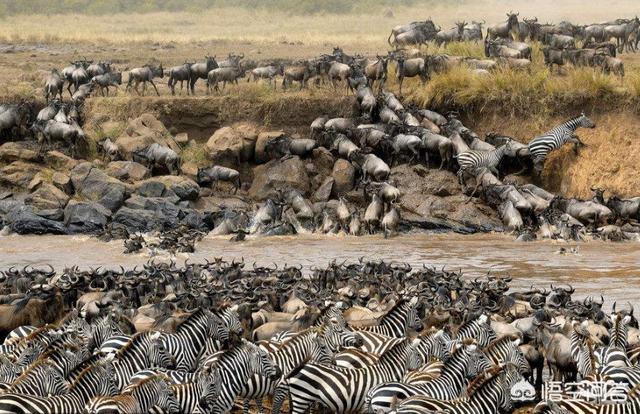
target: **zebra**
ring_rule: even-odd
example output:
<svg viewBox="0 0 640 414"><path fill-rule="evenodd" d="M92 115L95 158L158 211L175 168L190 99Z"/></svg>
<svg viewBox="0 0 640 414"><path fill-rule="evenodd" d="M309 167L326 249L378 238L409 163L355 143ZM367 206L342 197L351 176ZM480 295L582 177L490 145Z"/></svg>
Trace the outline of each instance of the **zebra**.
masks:
<svg viewBox="0 0 640 414"><path fill-rule="evenodd" d="M505 144L493 150L488 151L472 150L460 153L453 157L457 159L459 167L457 175L460 185L465 188L464 175L467 171L471 173L476 177L477 184L472 194L473 195L481 183L484 172L490 172L499 178L499 174L497 167L505 154L513 150L512 142L509 138Z"/></svg>
<svg viewBox="0 0 640 414"><path fill-rule="evenodd" d="M520 343L520 338L507 336L504 336L491 342L483 351L489 360L496 366L502 363L511 363L515 365L518 370L523 376L530 375L531 369L529 363L522 352L519 347Z"/></svg>
<svg viewBox="0 0 640 414"><path fill-rule="evenodd" d="M191 371L195 369L200 355L204 349L207 339L213 339L223 343L229 340L229 332L223 322L217 316L205 309L199 309L191 315L179 326L174 334L166 334L162 336L160 340L166 349L176 360L176 369Z"/></svg>
<svg viewBox="0 0 640 414"><path fill-rule="evenodd" d="M409 300L401 300L388 312L382 317L379 325L354 328L359 334L363 341L362 349L368 352L372 352L381 354L380 348L386 342L388 338L404 338L409 328L418 331L422 330L422 322L418 314L418 297L413 297Z"/></svg>
<svg viewBox="0 0 640 414"><path fill-rule="evenodd" d="M29 335L38 329L37 327L29 325L24 325L14 329L8 333L4 340L3 345L11 345L11 344L21 340Z"/></svg>
<svg viewBox="0 0 640 414"><path fill-rule="evenodd" d="M96 396L114 395L117 391L112 380L112 369L108 363L91 365L85 369L71 385L67 394L49 397L41 397L29 395L10 393L0 395L0 413L44 413L55 414L78 413L83 412L88 400Z"/></svg>
<svg viewBox="0 0 640 414"><path fill-rule="evenodd" d="M577 371L583 379L594 373L594 372L598 366L594 350L594 345L589 333L586 329L586 325L582 325L579 333L577 322L573 321L573 329L570 336L571 350L572 357L576 364Z"/></svg>
<svg viewBox="0 0 640 414"><path fill-rule="evenodd" d="M185 383L171 385L171 389L180 407L180 413L191 413L196 412L198 408L205 413L207 408L213 406L220 392L221 382L218 371L213 369L213 373L208 373L200 372L194 381Z"/></svg>
<svg viewBox="0 0 640 414"><path fill-rule="evenodd" d="M559 148L566 143L574 143L576 152L579 145L584 145L575 134L576 128L595 128L596 124L583 113L581 115L571 119L556 127L540 136L534 138L528 143L528 147L534 166L536 172L540 173L547 157L550 152Z"/></svg>
<svg viewBox="0 0 640 414"><path fill-rule="evenodd" d="M218 398L214 403L209 412L216 414L227 412L232 408L234 400L240 393L243 387L250 378L252 374L255 374L276 379L280 377L280 369L276 366L267 353L254 344L242 339L242 344L231 349L223 353L215 363L213 367L219 369L219 373L221 381L221 385Z"/></svg>
<svg viewBox="0 0 640 414"><path fill-rule="evenodd" d="M59 371L44 360L40 360L33 364L20 376L12 384L6 391L9 393L31 395L45 397L51 395L61 395L68 392L68 385Z"/></svg>
<svg viewBox="0 0 640 414"><path fill-rule="evenodd" d="M399 382L390 382L379 385L371 389L367 395L367 406L368 412L389 412L393 401L397 399L403 399L417 395L421 395L446 400L458 398L469 378L473 378L480 372L493 366L492 364L476 344L471 341L467 344L458 344L458 348L445 364L438 379L417 385L411 385Z"/></svg>
<svg viewBox="0 0 640 414"><path fill-rule="evenodd" d="M331 353L328 348L324 339L320 337L317 330L313 328L309 328L283 343L277 351L269 354L284 376L288 375L293 370L305 362L314 362L327 364L331 363ZM253 375L243 387L239 395L244 398L243 412L249 414L249 403L253 398L256 402L259 413L263 413L262 403L262 399L268 395L272 394L279 382L259 375Z"/></svg>
<svg viewBox="0 0 640 414"><path fill-rule="evenodd" d="M488 316L484 314L475 319L462 324L455 332L454 339L458 341L463 341L469 339L475 340L480 347L486 347L497 338L495 331L491 328Z"/></svg>
<svg viewBox="0 0 640 414"><path fill-rule="evenodd" d="M85 411L90 414L111 413L145 413L155 406L161 408L170 413L177 413L180 409L179 405L167 381L166 377L159 375L145 379L130 387L124 392L118 395L111 397L100 396L92 398L85 406Z"/></svg>
<svg viewBox="0 0 640 414"><path fill-rule="evenodd" d="M444 331L440 330L429 334L420 336L420 342L418 350L424 360L428 361L434 358L444 361L450 357L449 346L450 339ZM379 359L379 355L362 351L358 349L350 348L335 355L335 362L336 366L346 368L357 369L376 364ZM387 342L395 342L395 340L391 340Z"/></svg>
<svg viewBox="0 0 640 414"><path fill-rule="evenodd" d="M159 340L160 333L156 332L143 332L133 336L128 344L123 347L115 354L113 363L117 389L121 390L128 384L132 375L141 370L156 366L162 368L166 368L171 366L173 361L170 355Z"/></svg>
<svg viewBox="0 0 640 414"><path fill-rule="evenodd" d="M401 382L414 385L422 384L427 382L432 381L440 377L444 366L444 362L437 360L433 360L418 368L417 370L409 372L404 376Z"/></svg>
<svg viewBox="0 0 640 414"><path fill-rule="evenodd" d="M318 403L335 413L355 412L361 410L365 403L365 397L368 391L375 386L389 381L400 380L408 370L417 368L421 364L420 357L416 350L419 340L413 340L405 339L383 354L376 365L354 370L337 368L325 365L309 363L304 365L283 381L274 394L272 413L279 414L284 398L288 393L292 413L304 413L313 403Z"/></svg>
<svg viewBox="0 0 640 414"><path fill-rule="evenodd" d="M609 344L597 350L595 354L598 366L632 367L632 364L627 354L628 340L628 327L631 320L631 316L618 313L611 315L612 325L609 331Z"/></svg>
<svg viewBox="0 0 640 414"><path fill-rule="evenodd" d="M435 399L423 396L417 396L409 398L403 401L390 412L396 414L423 414L437 412L445 412L449 414L494 414L500 412L510 412L512 408L510 389L517 383L524 379L513 364L507 363L490 369L479 375L467 388L467 397L449 401Z"/></svg>

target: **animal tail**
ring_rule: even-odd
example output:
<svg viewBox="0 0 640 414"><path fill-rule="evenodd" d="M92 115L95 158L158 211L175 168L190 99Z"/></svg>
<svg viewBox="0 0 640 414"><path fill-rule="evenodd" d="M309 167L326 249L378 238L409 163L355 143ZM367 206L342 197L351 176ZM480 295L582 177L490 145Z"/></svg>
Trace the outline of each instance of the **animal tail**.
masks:
<svg viewBox="0 0 640 414"><path fill-rule="evenodd" d="M394 46L393 45L391 41L391 37L393 36L393 32L392 30L388 38L388 43L390 46Z"/></svg>

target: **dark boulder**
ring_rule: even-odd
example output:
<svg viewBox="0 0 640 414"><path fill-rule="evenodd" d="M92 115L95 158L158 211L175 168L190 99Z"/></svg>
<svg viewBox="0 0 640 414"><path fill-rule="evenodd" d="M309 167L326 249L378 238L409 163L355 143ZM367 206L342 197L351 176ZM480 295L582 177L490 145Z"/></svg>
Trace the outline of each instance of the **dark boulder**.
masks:
<svg viewBox="0 0 640 414"><path fill-rule="evenodd" d="M70 201L64 211L64 223L67 227L70 233L79 233L90 234L97 233L103 230L108 221L108 217L111 216L111 211L100 204L95 202L82 202Z"/></svg>
<svg viewBox="0 0 640 414"><path fill-rule="evenodd" d="M40 216L35 213L32 207L23 205L12 209L5 217L7 226L14 232L18 234L66 234L67 231L63 223L45 218Z"/></svg>

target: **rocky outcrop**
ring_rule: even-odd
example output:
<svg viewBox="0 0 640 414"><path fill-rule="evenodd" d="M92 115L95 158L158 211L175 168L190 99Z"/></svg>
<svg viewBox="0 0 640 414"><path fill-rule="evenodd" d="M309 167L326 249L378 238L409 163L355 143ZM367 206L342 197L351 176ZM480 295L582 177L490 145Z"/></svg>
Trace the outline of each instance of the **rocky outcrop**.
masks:
<svg viewBox="0 0 640 414"><path fill-rule="evenodd" d="M258 133L256 127L250 124L236 124L236 125L221 128L215 131L206 144L206 148L210 158L214 164L232 167L238 167L238 161L245 162L252 160L258 137Z"/></svg>
<svg viewBox="0 0 640 414"><path fill-rule="evenodd" d="M283 160L273 160L254 169L254 179L249 191L249 196L253 199L259 201L276 196L278 190L296 189L305 195L310 189L310 181L306 170L305 165L299 157L294 156Z"/></svg>
<svg viewBox="0 0 640 414"><path fill-rule="evenodd" d="M136 193L148 197L166 197L177 196L180 200L189 201L197 200L200 192L200 188L196 182L184 176L161 176L155 177L136 183Z"/></svg>
<svg viewBox="0 0 640 414"><path fill-rule="evenodd" d="M391 176L391 182L400 189L402 194L399 205L403 219L415 226L427 229L434 229L451 230L465 233L500 230L502 225L494 210L485 204L468 202L468 197L462 193L455 174L442 170L428 170L420 165L401 165L392 169Z"/></svg>
<svg viewBox="0 0 640 414"><path fill-rule="evenodd" d="M26 188L28 185L39 172L43 170L42 166L37 164L21 161L15 161L10 164L0 168L0 183L10 187Z"/></svg>
<svg viewBox="0 0 640 414"><path fill-rule="evenodd" d="M126 187L121 181L109 176L102 170L87 162L85 162L75 167L71 172L71 180L77 194L86 200L95 201L99 203L111 211L116 211L124 202L126 191Z"/></svg>
<svg viewBox="0 0 640 414"><path fill-rule="evenodd" d="M11 162L21 160L21 161L34 162L38 161L40 157L38 156L37 152L26 147L25 143L19 142L8 142L0 146L0 161L7 162Z"/></svg>
<svg viewBox="0 0 640 414"><path fill-rule="evenodd" d="M12 231L18 234L66 234L67 230L63 223L46 218L36 214L36 210L29 206L22 205L14 208L7 214L5 218L6 224Z"/></svg>
<svg viewBox="0 0 640 414"><path fill-rule="evenodd" d="M64 209L69 200L69 196L66 193L50 183L43 182L36 186L34 191L25 198L25 203L39 209L45 210L48 209Z"/></svg>
<svg viewBox="0 0 640 414"><path fill-rule="evenodd" d="M105 170L106 174L121 181L134 182L140 181L150 177L151 173L148 168L136 162L130 161L113 161L108 164Z"/></svg>
<svg viewBox="0 0 640 414"><path fill-rule="evenodd" d="M356 171L352 164L348 161L344 159L338 159L335 163L331 175L334 180L332 192L335 198L342 196L350 191L354 188Z"/></svg>
<svg viewBox="0 0 640 414"><path fill-rule="evenodd" d="M123 157L128 160L132 160L132 153L139 151L154 143L169 147L180 155L180 148L164 125L151 114L144 114L130 121L121 135L117 138L116 142Z"/></svg>
<svg viewBox="0 0 640 414"><path fill-rule="evenodd" d="M112 212L100 204L95 202L82 202L70 201L67 205L64 211L64 223L70 233L83 233L92 234L97 233L104 229Z"/></svg>

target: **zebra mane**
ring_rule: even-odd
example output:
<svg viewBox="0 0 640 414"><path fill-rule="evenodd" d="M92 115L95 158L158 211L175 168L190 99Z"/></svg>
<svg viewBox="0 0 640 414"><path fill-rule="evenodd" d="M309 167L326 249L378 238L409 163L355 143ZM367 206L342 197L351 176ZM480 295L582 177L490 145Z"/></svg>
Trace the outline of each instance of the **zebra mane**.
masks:
<svg viewBox="0 0 640 414"><path fill-rule="evenodd" d="M492 367L476 376L469 384L467 388L467 396L471 397L477 392L494 379L498 378L501 373L509 366L509 364L505 364Z"/></svg>
<svg viewBox="0 0 640 414"><path fill-rule="evenodd" d="M86 376L90 375L94 370L101 369L106 371L105 365L99 362L88 365L82 370L72 382L71 382L69 390L72 391L84 378Z"/></svg>
<svg viewBox="0 0 640 414"><path fill-rule="evenodd" d="M413 340L409 338L405 338L404 340L398 341L389 347L384 353L380 355L378 362L378 364L380 364L385 360L393 357L398 351L397 351L400 347L404 347L411 344Z"/></svg>
<svg viewBox="0 0 640 414"><path fill-rule="evenodd" d="M484 348L485 353L491 353L495 347L497 347L501 345L506 342L512 342L520 338L519 337L519 336L515 334L509 334L496 339L492 341L487 345L485 349Z"/></svg>
<svg viewBox="0 0 640 414"><path fill-rule="evenodd" d="M46 368L53 370L54 368L50 365L50 361L43 359L38 359L31 364L21 375L17 377L11 386L12 389L23 381L30 379L30 374L41 367Z"/></svg>
<svg viewBox="0 0 640 414"><path fill-rule="evenodd" d="M103 356L99 353L97 353L92 355L87 359L70 371L67 377L70 382L75 382L80 375L87 369L97 364L101 363Z"/></svg>
<svg viewBox="0 0 640 414"><path fill-rule="evenodd" d="M400 298L393 307L389 310L380 318L380 323L384 320L389 316L391 316L394 312L398 312L401 308L404 305L410 301L404 298Z"/></svg>
<svg viewBox="0 0 640 414"><path fill-rule="evenodd" d="M142 332L134 334L131 338L130 341L120 348L115 354L115 358L117 359L122 357L126 354L128 354L130 349L135 347L143 341L150 337L153 334L150 332Z"/></svg>
<svg viewBox="0 0 640 414"><path fill-rule="evenodd" d="M49 330L51 330L57 328L57 326L51 324L47 324L39 328L37 328L26 336L18 339L16 342L20 342L24 341L26 342L30 342L42 336L47 334Z"/></svg>
<svg viewBox="0 0 640 414"><path fill-rule="evenodd" d="M640 398L640 384L638 384L629 390L627 397L629 400L633 400L638 398L639 396Z"/></svg>
<svg viewBox="0 0 640 414"><path fill-rule="evenodd" d="M321 332L320 328L324 328L324 324L316 327L310 327L304 330L297 332L293 336L278 344L277 344L276 348L278 351L282 349L289 344L295 343L301 341L309 334L315 333L319 336Z"/></svg>
<svg viewBox="0 0 640 414"><path fill-rule="evenodd" d="M169 376L168 378L165 374L160 373L160 374L153 375L142 379L134 384L128 387L121 395L129 395L144 386L146 387L149 383L161 381L168 385Z"/></svg>
<svg viewBox="0 0 640 414"><path fill-rule="evenodd" d="M203 308L198 308L195 312L187 316L183 321L178 324L175 330L176 333L178 333L191 323L192 323L202 316L203 315L207 316L206 315L206 310ZM165 317L165 321L168 317L168 314L166 319Z"/></svg>

